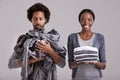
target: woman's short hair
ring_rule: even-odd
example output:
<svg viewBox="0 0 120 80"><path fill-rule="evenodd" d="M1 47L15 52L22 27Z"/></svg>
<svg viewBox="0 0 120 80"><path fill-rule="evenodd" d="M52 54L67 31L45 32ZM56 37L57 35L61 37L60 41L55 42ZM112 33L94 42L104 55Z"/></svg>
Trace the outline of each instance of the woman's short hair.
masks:
<svg viewBox="0 0 120 80"><path fill-rule="evenodd" d="M88 12L86 13L90 13L93 17L93 20L95 20L95 16L94 12L90 9L84 9L79 13L79 17L78 18L80 22L81 16L82 14Z"/></svg>

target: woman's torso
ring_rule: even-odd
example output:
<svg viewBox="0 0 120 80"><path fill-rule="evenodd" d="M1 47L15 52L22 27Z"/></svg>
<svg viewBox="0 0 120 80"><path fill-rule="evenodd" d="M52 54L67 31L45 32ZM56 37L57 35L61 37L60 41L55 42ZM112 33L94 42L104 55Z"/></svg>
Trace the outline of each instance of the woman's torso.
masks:
<svg viewBox="0 0 120 80"><path fill-rule="evenodd" d="M88 64L80 64L77 69L76 76L75 75L75 80L99 80L100 79L98 71L96 67L94 66L96 65ZM93 35L90 39L86 40L84 40L78 35L80 34L77 34L78 40L78 44L81 46L79 47L88 46L92 47L95 36L95 34L93 34Z"/></svg>

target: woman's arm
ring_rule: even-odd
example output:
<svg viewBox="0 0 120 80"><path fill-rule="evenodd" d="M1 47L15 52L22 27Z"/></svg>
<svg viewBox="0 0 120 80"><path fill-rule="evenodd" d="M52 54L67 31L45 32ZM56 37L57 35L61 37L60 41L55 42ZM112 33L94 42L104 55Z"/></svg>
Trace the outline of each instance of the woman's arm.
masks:
<svg viewBox="0 0 120 80"><path fill-rule="evenodd" d="M100 68L104 70L106 68L106 64L101 62L83 62L78 64L74 62L69 64L70 69L76 68L78 65L83 64L93 64L98 68Z"/></svg>
<svg viewBox="0 0 120 80"><path fill-rule="evenodd" d="M97 68L100 68L104 70L106 68L106 64L101 62L98 62L95 64Z"/></svg>
<svg viewBox="0 0 120 80"><path fill-rule="evenodd" d="M106 67L106 58L105 45L105 40L103 35L100 35L99 39L100 41L101 47L100 45L99 52L99 57L100 61L96 63L96 67L98 68L105 69Z"/></svg>
<svg viewBox="0 0 120 80"><path fill-rule="evenodd" d="M74 63L69 63L69 68L72 69L77 67L78 65L79 64L72 62Z"/></svg>

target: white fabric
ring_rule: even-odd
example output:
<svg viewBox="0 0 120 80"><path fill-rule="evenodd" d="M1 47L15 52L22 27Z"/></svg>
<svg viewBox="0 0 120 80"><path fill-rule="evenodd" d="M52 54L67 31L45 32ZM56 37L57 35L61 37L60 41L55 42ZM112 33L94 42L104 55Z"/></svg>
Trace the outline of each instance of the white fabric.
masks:
<svg viewBox="0 0 120 80"><path fill-rule="evenodd" d="M78 47L74 49L74 60L79 63L82 62L95 62L99 61L98 49L94 47L88 46L81 46L83 47Z"/></svg>

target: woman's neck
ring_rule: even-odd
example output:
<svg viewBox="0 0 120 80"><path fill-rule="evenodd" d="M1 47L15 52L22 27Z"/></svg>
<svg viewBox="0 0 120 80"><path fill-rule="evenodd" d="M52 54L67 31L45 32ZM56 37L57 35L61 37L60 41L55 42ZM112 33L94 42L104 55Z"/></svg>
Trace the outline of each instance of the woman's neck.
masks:
<svg viewBox="0 0 120 80"><path fill-rule="evenodd" d="M84 40L88 40L93 36L93 32L91 31L81 31L79 34L82 39Z"/></svg>
<svg viewBox="0 0 120 80"><path fill-rule="evenodd" d="M83 31L83 29L80 33L80 34L85 35L90 35L94 33L91 31Z"/></svg>

